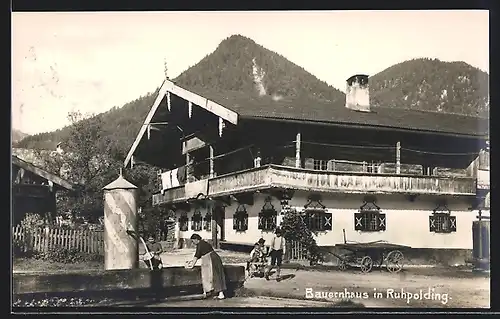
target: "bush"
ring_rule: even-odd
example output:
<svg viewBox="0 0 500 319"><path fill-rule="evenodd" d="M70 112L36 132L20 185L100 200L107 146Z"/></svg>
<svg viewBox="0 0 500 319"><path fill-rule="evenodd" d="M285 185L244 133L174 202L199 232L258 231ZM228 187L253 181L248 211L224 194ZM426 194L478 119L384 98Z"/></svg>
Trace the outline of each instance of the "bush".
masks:
<svg viewBox="0 0 500 319"><path fill-rule="evenodd" d="M307 226L303 220L304 217L302 213L295 210L291 210L285 215L283 219L280 227L286 240L291 241L295 241L301 243L302 247L307 250L308 257L311 263L311 264L315 264L319 261L321 261L324 259L316 242L311 231Z"/></svg>
<svg viewBox="0 0 500 319"><path fill-rule="evenodd" d="M71 263L85 262L94 261L99 262L104 260L104 256L97 254L84 253L79 251L75 249L68 249L63 248L59 249L51 249L46 252L38 252L33 255L34 259L49 261L70 264Z"/></svg>
<svg viewBox="0 0 500 319"><path fill-rule="evenodd" d="M33 252L31 251L26 251L25 249L26 245L25 244L22 240L16 239L15 240L14 238L12 247L13 257L16 258L29 258L33 256Z"/></svg>

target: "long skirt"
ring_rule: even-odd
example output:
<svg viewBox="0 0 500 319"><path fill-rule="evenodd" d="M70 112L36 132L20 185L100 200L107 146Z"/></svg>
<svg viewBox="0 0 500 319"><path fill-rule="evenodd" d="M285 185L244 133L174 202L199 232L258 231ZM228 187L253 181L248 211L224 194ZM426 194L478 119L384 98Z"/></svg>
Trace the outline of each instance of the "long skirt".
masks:
<svg viewBox="0 0 500 319"><path fill-rule="evenodd" d="M226 290L226 283L224 269L220 256L214 251L208 253L201 257L201 273L202 279L203 289L205 293L209 293L213 291L214 293L218 293Z"/></svg>

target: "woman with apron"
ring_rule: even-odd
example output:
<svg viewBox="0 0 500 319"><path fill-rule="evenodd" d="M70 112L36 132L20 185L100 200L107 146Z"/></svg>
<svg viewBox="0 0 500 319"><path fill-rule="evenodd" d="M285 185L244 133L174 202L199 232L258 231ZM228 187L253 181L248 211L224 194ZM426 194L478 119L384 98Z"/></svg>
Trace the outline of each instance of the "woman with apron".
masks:
<svg viewBox="0 0 500 319"><path fill-rule="evenodd" d="M187 263L186 268L192 269L198 260L201 259L201 272L203 288L205 297L211 294L215 296L219 299L225 299L224 292L227 288L225 279L224 268L220 257L209 243L205 241L197 234L192 234L191 239L196 246L196 251L193 260Z"/></svg>

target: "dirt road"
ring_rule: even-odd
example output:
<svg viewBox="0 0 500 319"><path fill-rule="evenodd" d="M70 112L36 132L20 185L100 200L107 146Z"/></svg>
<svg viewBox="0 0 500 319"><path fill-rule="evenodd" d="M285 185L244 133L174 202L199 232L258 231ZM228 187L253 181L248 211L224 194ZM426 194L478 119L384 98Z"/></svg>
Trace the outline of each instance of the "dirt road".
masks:
<svg viewBox="0 0 500 319"><path fill-rule="evenodd" d="M211 299L201 300L179 301L163 301L143 303L125 302L113 303L112 306L129 307L135 307L139 306L144 307L177 307L204 308L203 311L210 311L210 308L229 307L249 307L253 308L266 307L330 307L331 303L317 301L301 300L297 300L285 298L281 298L261 296L256 296L254 297L236 297L223 300L215 300Z"/></svg>
<svg viewBox="0 0 500 319"><path fill-rule="evenodd" d="M320 292L325 298L311 298L313 299L325 299L334 303L344 298L341 294L331 297L335 292L356 293L352 301L361 302L367 307L432 307L447 308L452 307L469 308L490 308L490 277L474 275L470 272L451 269L429 268L411 268L399 274L391 274L385 271L375 269L370 274L363 274L356 270L351 270L344 272L334 270L326 271L312 271L287 269L282 271L282 275L292 275L293 277L278 283L274 280L268 281L264 279L254 278L248 279L245 283L245 287L252 290L259 296L295 298L306 299L306 288L312 289L313 293ZM162 256L165 265L183 265L185 261L191 259L194 252L186 249L168 253ZM246 257L240 253L221 251L220 255L225 263L241 263ZM368 293L368 298L363 298L362 293ZM420 290L422 290L422 300L415 299L420 297ZM196 303L205 303L209 301L192 301ZM408 293L416 294L409 299ZM222 302L233 304L229 299ZM375 295L380 298L374 297L374 292L382 293ZM427 296L434 300L426 299Z"/></svg>
<svg viewBox="0 0 500 319"><path fill-rule="evenodd" d="M347 291L351 296L350 300L363 303L367 307L404 307L447 308L451 307L468 308L490 308L490 281L488 277L467 275L446 276L428 275L420 275L417 270L403 274L392 274L377 270L371 273L363 274L355 270L346 272L335 271L329 272L284 270L282 274L291 278L278 282L274 280L268 281L258 278L249 278L245 284L246 288L256 291L261 295L274 296L287 296L302 299L306 299L306 289L310 289L309 296L313 295L311 299L330 300L344 300ZM375 299L374 292L382 293ZM409 300L408 293L417 294L412 296Z"/></svg>

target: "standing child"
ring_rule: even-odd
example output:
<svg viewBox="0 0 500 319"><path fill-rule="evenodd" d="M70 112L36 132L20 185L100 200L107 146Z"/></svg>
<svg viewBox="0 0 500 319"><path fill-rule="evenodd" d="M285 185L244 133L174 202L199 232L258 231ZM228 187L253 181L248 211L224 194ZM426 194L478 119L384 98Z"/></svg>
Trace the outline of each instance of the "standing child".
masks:
<svg viewBox="0 0 500 319"><path fill-rule="evenodd" d="M153 236L149 236L148 241L146 244L148 250L150 254L151 254L150 259L145 260L145 263L150 267L152 266L153 269L161 269L163 265L162 266L162 261L160 255L163 251L161 244L161 243L155 241L155 239Z"/></svg>
<svg viewBox="0 0 500 319"><path fill-rule="evenodd" d="M265 274L266 280L269 280L269 275L271 270L276 266L277 270L277 281L281 280L280 273L281 275L281 268L283 257L286 251L286 245L284 237L282 236L282 232L279 228L275 230L275 235L271 241L270 248L271 265L268 268Z"/></svg>

